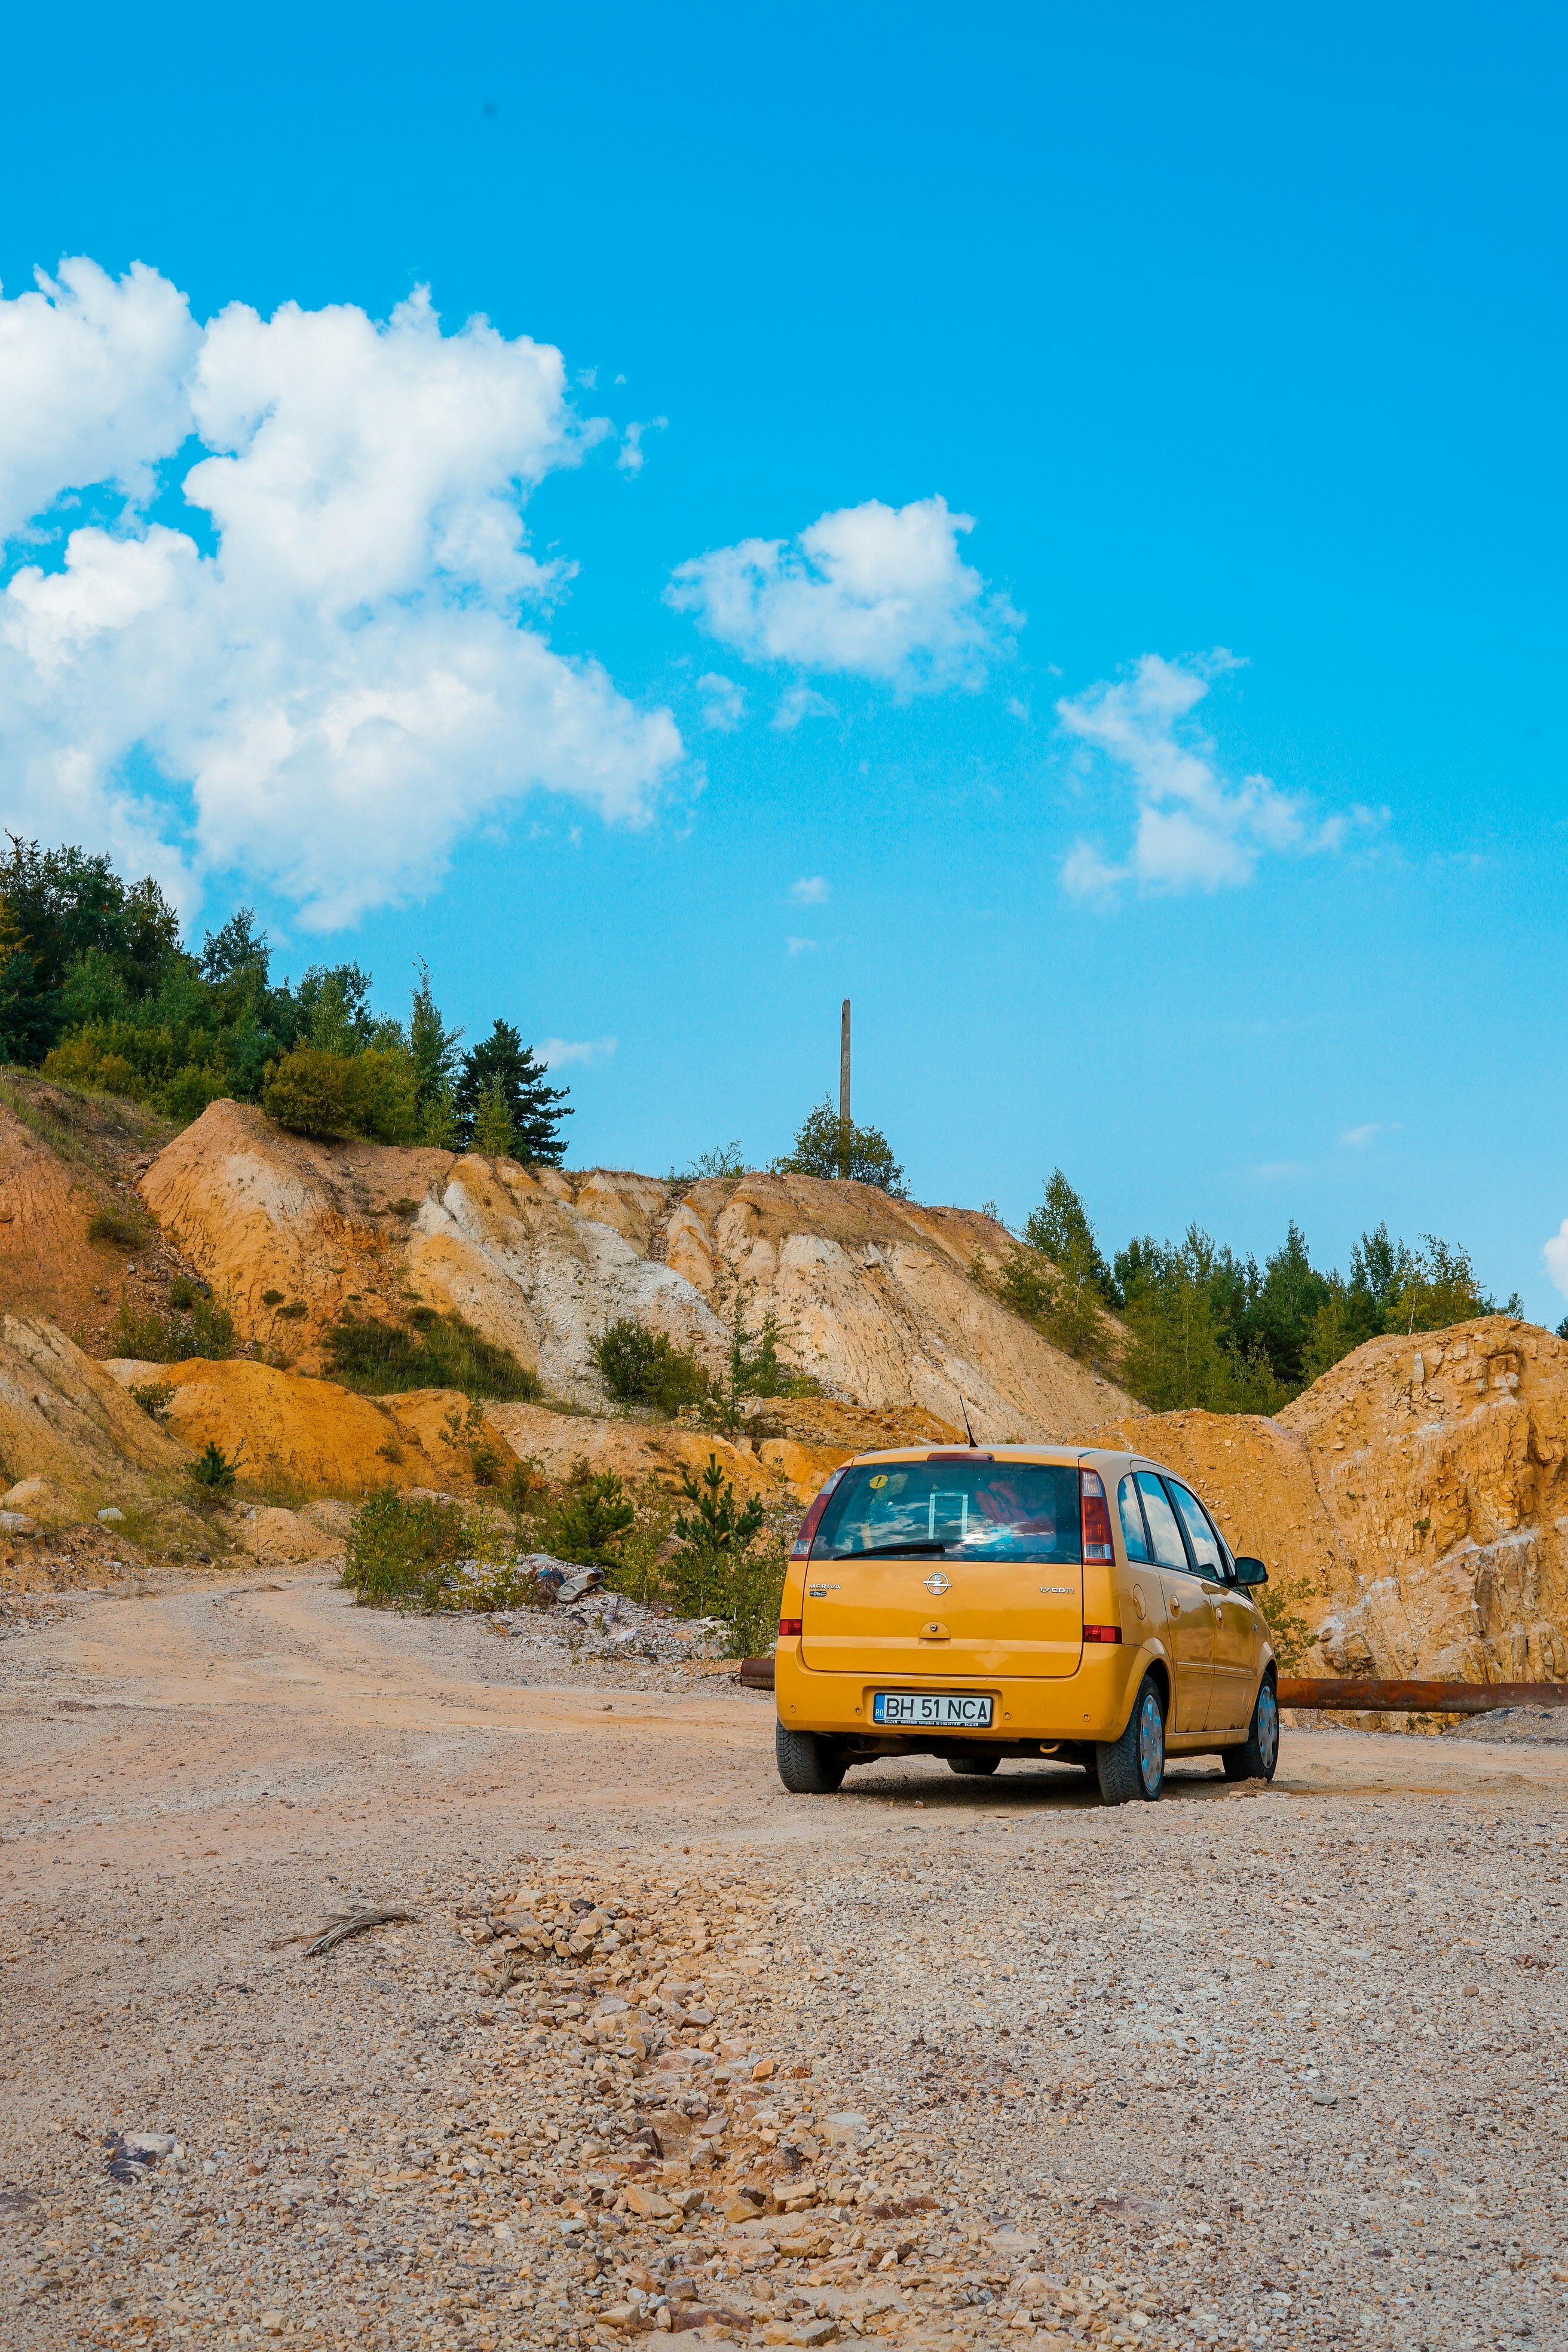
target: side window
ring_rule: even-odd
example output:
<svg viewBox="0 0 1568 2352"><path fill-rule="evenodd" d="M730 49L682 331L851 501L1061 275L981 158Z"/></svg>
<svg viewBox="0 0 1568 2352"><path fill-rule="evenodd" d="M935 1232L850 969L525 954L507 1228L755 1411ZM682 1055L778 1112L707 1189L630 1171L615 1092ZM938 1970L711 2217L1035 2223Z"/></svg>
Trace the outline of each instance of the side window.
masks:
<svg viewBox="0 0 1568 2352"><path fill-rule="evenodd" d="M1225 1568L1218 1543L1202 1506L1192 1493L1178 1482L1170 1480L1169 1488L1184 1522L1200 1574L1224 1580Z"/></svg>
<svg viewBox="0 0 1568 2352"><path fill-rule="evenodd" d="M1151 1555L1145 1533L1143 1518L1132 1476L1129 1475L1121 1481L1118 1496L1119 1508L1126 1556L1129 1562L1150 1562Z"/></svg>
<svg viewBox="0 0 1568 2352"><path fill-rule="evenodd" d="M1156 1560L1164 1567L1188 1571L1189 1561L1173 1509L1160 1479L1152 1474L1140 1473L1135 1475L1147 1518Z"/></svg>

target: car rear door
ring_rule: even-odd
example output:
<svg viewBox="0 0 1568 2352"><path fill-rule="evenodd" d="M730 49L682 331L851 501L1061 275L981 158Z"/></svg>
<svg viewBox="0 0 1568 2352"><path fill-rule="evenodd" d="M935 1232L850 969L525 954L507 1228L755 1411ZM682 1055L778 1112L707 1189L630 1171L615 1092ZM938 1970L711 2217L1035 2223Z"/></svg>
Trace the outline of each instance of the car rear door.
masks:
<svg viewBox="0 0 1568 2352"><path fill-rule="evenodd" d="M1162 1594L1165 1611L1165 1641L1173 1668L1173 1731L1200 1731L1205 1727L1213 1682L1214 1627L1211 1602L1195 1573L1181 1529L1176 1510L1162 1479L1152 1472L1135 1473L1161 1576Z"/></svg>
<svg viewBox="0 0 1568 2352"><path fill-rule="evenodd" d="M1261 1625L1248 1594L1234 1581L1234 1570L1217 1530L1205 1507L1191 1491L1173 1480L1167 1482L1179 1508L1210 1601L1215 1624L1213 1675L1206 1725L1209 1729L1246 1728L1250 1717L1261 1658Z"/></svg>

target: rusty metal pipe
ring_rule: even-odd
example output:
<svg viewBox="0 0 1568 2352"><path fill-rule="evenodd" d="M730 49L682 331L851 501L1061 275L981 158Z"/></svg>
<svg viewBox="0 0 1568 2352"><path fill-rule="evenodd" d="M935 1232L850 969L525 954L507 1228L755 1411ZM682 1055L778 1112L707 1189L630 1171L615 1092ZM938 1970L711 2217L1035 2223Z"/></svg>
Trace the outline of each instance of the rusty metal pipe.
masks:
<svg viewBox="0 0 1568 2352"><path fill-rule="evenodd" d="M1479 1714L1505 1707L1568 1706L1568 1685L1512 1683L1484 1684L1423 1680L1399 1680L1352 1677L1279 1677L1278 1695L1280 1706L1358 1711L1436 1712L1453 1714Z"/></svg>

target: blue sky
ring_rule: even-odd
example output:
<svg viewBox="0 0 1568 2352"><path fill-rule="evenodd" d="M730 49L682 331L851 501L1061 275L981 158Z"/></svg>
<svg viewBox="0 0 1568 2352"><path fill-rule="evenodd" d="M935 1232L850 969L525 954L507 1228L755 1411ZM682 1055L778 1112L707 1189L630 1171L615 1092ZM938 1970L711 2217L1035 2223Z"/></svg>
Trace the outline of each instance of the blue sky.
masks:
<svg viewBox="0 0 1568 2352"><path fill-rule="evenodd" d="M1542 1251L1567 1216L1562 679L1563 20L1543 9L846 8L418 12L397 5L243 18L69 8L12 34L12 87L34 89L0 154L0 270L27 398L0 404L0 485L12 489L0 655L0 793L9 822L149 850L199 925L255 901L289 965L352 953L396 1004L424 952L448 1017L574 1045L573 1159L662 1170L731 1136L764 1159L835 1079L839 998L856 1003L857 1110L887 1129L920 1197L1027 1210L1059 1161L1110 1244L1199 1222L1261 1255L1294 1214L1329 1263L1376 1220L1466 1243L1486 1284L1553 1324L1564 1309ZM302 516L283 429L330 471L353 375L359 502ZM449 338L478 312L495 332L431 355L429 323L338 341L310 320L336 304L384 323L424 285ZM17 305L67 256L88 256L113 283ZM311 754L278 768L268 696L316 729ZM300 333L249 333L233 306L305 313ZM356 695L373 713L336 767L332 716ZM101 383L56 327L98 318ZM449 716L441 684L456 667L491 717Z"/></svg>

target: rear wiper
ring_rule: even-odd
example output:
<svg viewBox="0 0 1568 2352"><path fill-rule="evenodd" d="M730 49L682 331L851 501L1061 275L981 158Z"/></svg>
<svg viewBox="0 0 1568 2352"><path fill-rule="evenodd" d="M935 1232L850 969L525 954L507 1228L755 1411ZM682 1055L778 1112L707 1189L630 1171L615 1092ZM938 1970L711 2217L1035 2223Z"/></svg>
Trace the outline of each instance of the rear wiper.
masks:
<svg viewBox="0 0 1568 2352"><path fill-rule="evenodd" d="M890 1555L910 1555L920 1553L945 1553L948 1548L946 1541L928 1539L910 1539L868 1547L863 1552L845 1556L855 1559Z"/></svg>

